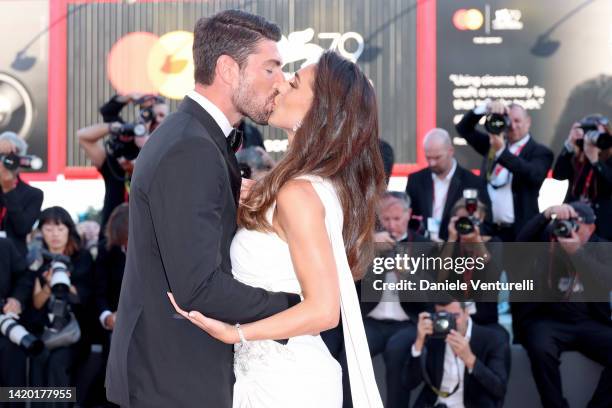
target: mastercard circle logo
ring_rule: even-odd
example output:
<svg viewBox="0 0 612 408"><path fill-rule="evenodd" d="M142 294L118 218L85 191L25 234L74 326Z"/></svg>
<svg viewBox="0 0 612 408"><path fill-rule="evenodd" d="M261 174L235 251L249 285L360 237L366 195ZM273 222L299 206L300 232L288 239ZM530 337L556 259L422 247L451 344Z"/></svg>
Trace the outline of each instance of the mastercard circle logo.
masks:
<svg viewBox="0 0 612 408"><path fill-rule="evenodd" d="M473 31L481 28L484 22L484 17L481 11L477 9L458 9L454 14L452 18L453 24L458 30L469 30Z"/></svg>
<svg viewBox="0 0 612 408"><path fill-rule="evenodd" d="M114 44L107 57L107 74L112 85L120 94L135 93L148 93L159 94L172 99L181 99L190 90L194 88L194 66L192 57L193 33L184 31L175 31L167 33L160 37L148 32L133 32L123 37Z"/></svg>

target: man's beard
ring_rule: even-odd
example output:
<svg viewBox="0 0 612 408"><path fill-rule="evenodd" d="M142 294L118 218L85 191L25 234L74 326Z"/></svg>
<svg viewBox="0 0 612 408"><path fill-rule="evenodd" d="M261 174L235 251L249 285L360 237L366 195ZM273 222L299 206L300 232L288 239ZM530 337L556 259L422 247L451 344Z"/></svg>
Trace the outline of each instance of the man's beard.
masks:
<svg viewBox="0 0 612 408"><path fill-rule="evenodd" d="M276 95L274 92L267 98L265 100L263 104L260 104L261 99L252 90L250 82L241 79L237 90L232 94L232 102L241 115L248 117L256 123L262 125L268 125L268 120L272 112L271 106Z"/></svg>

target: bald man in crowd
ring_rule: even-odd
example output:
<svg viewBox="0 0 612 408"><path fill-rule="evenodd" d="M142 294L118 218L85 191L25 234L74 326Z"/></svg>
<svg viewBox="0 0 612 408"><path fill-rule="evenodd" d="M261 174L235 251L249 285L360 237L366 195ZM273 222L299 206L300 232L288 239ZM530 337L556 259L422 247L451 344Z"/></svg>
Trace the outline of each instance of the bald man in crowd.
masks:
<svg viewBox="0 0 612 408"><path fill-rule="evenodd" d="M413 216L422 216L423 227L433 241L446 240L448 236L448 225L450 217L450 212L454 205L463 195L463 189L478 189L480 201L488 202L481 182L477 176L458 165L454 157L454 150L449 133L445 129L435 128L426 133L423 144L428 167L409 176L406 191L411 200Z"/></svg>

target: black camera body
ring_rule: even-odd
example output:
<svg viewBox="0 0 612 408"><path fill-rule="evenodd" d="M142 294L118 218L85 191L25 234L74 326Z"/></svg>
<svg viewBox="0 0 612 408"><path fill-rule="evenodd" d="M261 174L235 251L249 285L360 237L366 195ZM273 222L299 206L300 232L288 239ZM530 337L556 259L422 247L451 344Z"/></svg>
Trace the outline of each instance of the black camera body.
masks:
<svg viewBox="0 0 612 408"><path fill-rule="evenodd" d="M50 317L50 324L49 328L58 331L67 325L70 321L70 290L71 282L69 274L69 270L71 266L70 258L64 255L51 253L43 249L42 253L45 264L52 270L52 275L50 285L52 294L48 305L48 309Z"/></svg>
<svg viewBox="0 0 612 408"><path fill-rule="evenodd" d="M136 122L134 123L127 123L123 124L119 127L111 127L110 136L106 143L107 150L110 156L117 158L123 157L129 160L134 160L138 156L140 149L135 143L135 137L144 137L147 133L146 126L142 123Z"/></svg>
<svg viewBox="0 0 612 408"><path fill-rule="evenodd" d="M14 153L11 153L7 155L0 155L0 161L7 170L14 171L20 168L38 170L42 168L43 164L42 160L38 157L33 155L23 155L21 156Z"/></svg>
<svg viewBox="0 0 612 408"><path fill-rule="evenodd" d="M491 113L486 116L485 122L484 126L488 133L498 135L503 133L511 128L511 122L510 117L506 114Z"/></svg>
<svg viewBox="0 0 612 408"><path fill-rule="evenodd" d="M571 237L573 231L578 231L579 225L575 219L571 219L565 220L553 219L550 224L550 232L553 236L558 237L567 238Z"/></svg>
<svg viewBox="0 0 612 408"><path fill-rule="evenodd" d="M584 149L584 140L587 139L595 146L600 149L605 150L612 147L612 136L608 131L603 132L599 131L599 125L608 126L609 120L604 117L589 117L580 122L579 126L584 132L584 139L576 140L576 144L580 149Z"/></svg>
<svg viewBox="0 0 612 408"><path fill-rule="evenodd" d="M466 235L470 234L474 232L476 227L480 225L480 220L474 215L478 208L478 191L474 189L465 189L463 192L463 196L465 200L465 208L469 215L466 217L459 217L455 222L455 229L459 235Z"/></svg>
<svg viewBox="0 0 612 408"><path fill-rule="evenodd" d="M30 333L21 325L17 322L17 316L10 314L3 314L1 311L4 307L6 303L5 299L0 299L0 334L4 336L22 349L27 353L32 356L40 354L44 348L44 343L38 338Z"/></svg>
<svg viewBox="0 0 612 408"><path fill-rule="evenodd" d="M430 315L432 321L433 327L433 334L429 337L437 339L445 339L451 330L456 330L456 320L454 315L448 312L440 311L441 312L436 312Z"/></svg>

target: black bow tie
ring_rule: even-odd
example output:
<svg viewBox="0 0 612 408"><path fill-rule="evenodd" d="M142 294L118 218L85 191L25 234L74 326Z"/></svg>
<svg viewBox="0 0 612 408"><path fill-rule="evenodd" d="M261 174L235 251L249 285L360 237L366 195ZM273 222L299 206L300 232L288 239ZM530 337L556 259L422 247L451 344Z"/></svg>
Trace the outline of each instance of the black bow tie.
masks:
<svg viewBox="0 0 612 408"><path fill-rule="evenodd" d="M230 151L237 152L241 145L243 140L243 133L241 130L234 128L230 133L227 138L227 143L229 152Z"/></svg>

